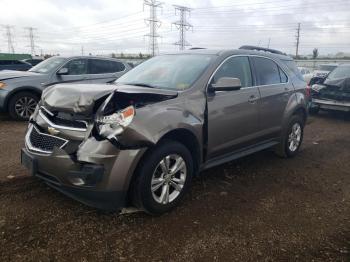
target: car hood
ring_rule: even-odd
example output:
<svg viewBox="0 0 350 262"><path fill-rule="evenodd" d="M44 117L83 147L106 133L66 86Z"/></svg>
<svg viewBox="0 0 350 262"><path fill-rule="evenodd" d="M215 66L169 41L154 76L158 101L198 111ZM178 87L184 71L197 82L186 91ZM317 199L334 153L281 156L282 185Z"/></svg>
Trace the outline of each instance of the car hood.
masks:
<svg viewBox="0 0 350 262"><path fill-rule="evenodd" d="M42 74L38 73L31 72L27 71L23 71L7 70L3 70L1 71L0 72L0 80L6 80L20 78L35 77L42 76Z"/></svg>
<svg viewBox="0 0 350 262"><path fill-rule="evenodd" d="M47 107L51 110L89 115L95 112L97 108L95 106L96 104L100 105L111 93L115 93L117 98L125 100L129 100L146 103L147 102L155 102L164 100L174 98L178 95L177 91L127 85L120 85L108 84L104 85L98 84L59 84L50 87L44 90L41 103L46 107Z"/></svg>

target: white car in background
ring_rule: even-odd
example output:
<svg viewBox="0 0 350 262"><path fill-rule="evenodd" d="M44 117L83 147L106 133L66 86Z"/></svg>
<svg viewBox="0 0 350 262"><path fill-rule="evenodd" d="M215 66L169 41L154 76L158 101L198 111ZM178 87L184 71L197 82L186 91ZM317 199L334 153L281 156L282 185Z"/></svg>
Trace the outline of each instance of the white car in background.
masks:
<svg viewBox="0 0 350 262"><path fill-rule="evenodd" d="M304 79L308 84L313 76L313 73L312 72L309 68L303 67L298 67L299 70Z"/></svg>
<svg viewBox="0 0 350 262"><path fill-rule="evenodd" d="M338 64L320 64L317 69L313 71L313 77L325 77L332 71L337 67L338 67Z"/></svg>

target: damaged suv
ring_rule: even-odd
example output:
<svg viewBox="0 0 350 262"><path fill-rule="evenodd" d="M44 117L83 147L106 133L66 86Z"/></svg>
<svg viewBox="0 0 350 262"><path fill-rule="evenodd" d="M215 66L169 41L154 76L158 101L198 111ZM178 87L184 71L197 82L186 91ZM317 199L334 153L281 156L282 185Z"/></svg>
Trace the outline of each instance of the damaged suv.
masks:
<svg viewBox="0 0 350 262"><path fill-rule="evenodd" d="M289 157L296 155L302 142L303 130L307 115L306 85L292 59L278 51L253 47L242 47L241 49L228 51L189 50L182 53L161 55L150 59L127 73L111 85L60 84L46 89L30 121L21 156L22 163L36 176L46 181L49 185L65 194L91 206L107 210L117 210L128 205L133 205L152 214L160 214L168 211L177 205L188 190L193 177L203 170L261 150L273 147L280 156Z"/></svg>

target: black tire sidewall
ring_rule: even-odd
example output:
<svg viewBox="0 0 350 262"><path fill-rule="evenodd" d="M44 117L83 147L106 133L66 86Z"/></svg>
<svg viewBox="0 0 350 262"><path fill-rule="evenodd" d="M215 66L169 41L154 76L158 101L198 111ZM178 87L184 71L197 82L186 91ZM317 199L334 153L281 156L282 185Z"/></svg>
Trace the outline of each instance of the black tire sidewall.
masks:
<svg viewBox="0 0 350 262"><path fill-rule="evenodd" d="M310 114L314 114L315 115L319 113L320 107L318 106L313 106L309 108L309 112Z"/></svg>
<svg viewBox="0 0 350 262"><path fill-rule="evenodd" d="M191 183L193 172L193 162L192 157L189 151L185 146L180 143L174 141L168 140L163 141L157 146L149 151L146 156L142 161L136 175L137 175L136 184L135 182L133 190L134 198L134 203L137 207L141 208L145 211L150 214L157 215L167 212L174 208L182 199L188 190ZM151 181L153 173L156 167L159 163L165 156L170 154L177 154L181 156L186 163L187 173L186 177L186 181L182 190L177 198L173 201L167 205L161 204L155 201L152 195L151 188Z"/></svg>
<svg viewBox="0 0 350 262"><path fill-rule="evenodd" d="M23 97L29 97L35 99L38 104L39 100L39 97L35 94L28 92L20 92L11 97L8 104L8 112L11 118L15 120L21 121L25 121L29 119L24 118L17 114L16 110L15 109L15 105L18 100Z"/></svg>
<svg viewBox="0 0 350 262"><path fill-rule="evenodd" d="M304 122L302 117L298 115L294 115L289 122L288 127L285 134L284 141L285 149L285 153L287 157L293 157L297 155L303 141L304 127ZM288 139L289 139L289 135L291 132L292 128L295 123L299 123L301 127L301 139L297 149L295 151L291 151L289 148Z"/></svg>

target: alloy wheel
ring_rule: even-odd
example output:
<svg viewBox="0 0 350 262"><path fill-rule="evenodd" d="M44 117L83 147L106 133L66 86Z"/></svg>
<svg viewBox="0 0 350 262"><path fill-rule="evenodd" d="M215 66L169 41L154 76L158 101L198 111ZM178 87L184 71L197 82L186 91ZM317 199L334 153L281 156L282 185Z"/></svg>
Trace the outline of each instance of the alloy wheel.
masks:
<svg viewBox="0 0 350 262"><path fill-rule="evenodd" d="M165 205L175 200L180 194L185 184L187 175L187 170L186 163L183 158L179 155L175 154L171 154L163 158L156 167L153 173L151 183L151 187L152 195L154 199L157 203Z"/></svg>
<svg viewBox="0 0 350 262"><path fill-rule="evenodd" d="M302 135L302 129L300 124L298 123L296 123L292 126L291 131L288 137L288 147L291 152L295 152L298 148L300 144Z"/></svg>
<svg viewBox="0 0 350 262"><path fill-rule="evenodd" d="M37 102L34 98L30 97L22 97L18 99L15 104L15 110L18 116L27 119L34 113L37 103Z"/></svg>

